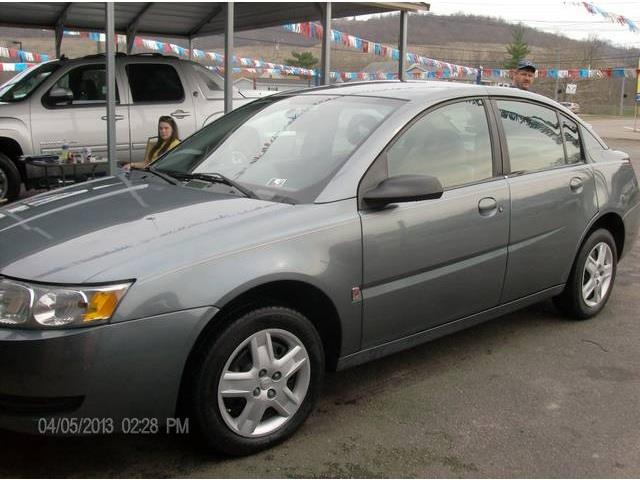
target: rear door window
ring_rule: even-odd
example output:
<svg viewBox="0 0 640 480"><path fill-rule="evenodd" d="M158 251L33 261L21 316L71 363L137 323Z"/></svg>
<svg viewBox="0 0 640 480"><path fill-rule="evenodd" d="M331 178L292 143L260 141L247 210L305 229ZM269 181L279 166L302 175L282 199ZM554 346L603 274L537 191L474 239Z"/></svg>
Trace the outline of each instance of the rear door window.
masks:
<svg viewBox="0 0 640 480"><path fill-rule="evenodd" d="M573 121L561 115L562 124L563 138L565 145L567 160L567 164L574 164L582 162L584 158L581 145L578 125Z"/></svg>
<svg viewBox="0 0 640 480"><path fill-rule="evenodd" d="M508 148L511 171L523 173L558 167L566 164L560 126L557 114L554 110L531 103L526 102L497 100L497 102Z"/></svg>
<svg viewBox="0 0 640 480"><path fill-rule="evenodd" d="M133 103L151 103L180 102L185 99L184 90L180 78L175 68L171 65L163 64L141 63L131 63L126 66L126 70L131 91L132 99Z"/></svg>

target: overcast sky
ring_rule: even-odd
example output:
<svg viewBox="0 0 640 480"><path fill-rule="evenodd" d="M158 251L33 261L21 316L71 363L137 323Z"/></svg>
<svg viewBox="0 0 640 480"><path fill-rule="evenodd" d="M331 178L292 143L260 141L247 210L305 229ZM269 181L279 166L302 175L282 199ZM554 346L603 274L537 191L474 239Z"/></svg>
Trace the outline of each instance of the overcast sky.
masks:
<svg viewBox="0 0 640 480"><path fill-rule="evenodd" d="M447 15L458 12L498 17L510 22L521 22L531 27L554 33L558 33L577 39L587 38L591 34L597 34L599 38L621 46L640 48L640 34L629 31L627 25L613 24L600 15L592 15L582 6L576 6L562 0L545 0L529 1L511 0L431 0L431 13L435 15ZM640 0L633 1L627 0L596 0L591 3L609 12L624 16L634 21L640 28Z"/></svg>

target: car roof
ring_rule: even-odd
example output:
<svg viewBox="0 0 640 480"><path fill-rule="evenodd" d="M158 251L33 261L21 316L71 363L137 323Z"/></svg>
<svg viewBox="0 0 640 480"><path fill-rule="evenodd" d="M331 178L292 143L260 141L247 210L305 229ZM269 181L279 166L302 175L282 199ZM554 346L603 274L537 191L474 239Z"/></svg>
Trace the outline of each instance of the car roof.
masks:
<svg viewBox="0 0 640 480"><path fill-rule="evenodd" d="M412 81L382 80L379 81L351 82L347 84L335 84L290 92L284 92L275 95L291 95L292 93L305 95L326 94L383 97L408 101L427 102L433 99L454 98L473 96L488 96L515 97L533 100L553 106L559 105L550 98L535 93L514 88L470 84L453 81L433 80L429 81L419 80Z"/></svg>

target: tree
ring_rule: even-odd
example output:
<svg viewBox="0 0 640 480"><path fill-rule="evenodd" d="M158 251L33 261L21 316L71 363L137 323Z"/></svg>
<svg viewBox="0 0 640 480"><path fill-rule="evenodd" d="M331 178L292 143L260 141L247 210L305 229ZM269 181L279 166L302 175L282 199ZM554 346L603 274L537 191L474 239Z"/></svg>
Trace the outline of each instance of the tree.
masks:
<svg viewBox="0 0 640 480"><path fill-rule="evenodd" d="M312 52L307 51L305 52L292 52L293 58L289 58L285 59L285 63L292 66L295 66L307 69L312 69L319 61L319 59L313 56Z"/></svg>
<svg viewBox="0 0 640 480"><path fill-rule="evenodd" d="M518 62L526 57L530 52L528 45L524 39L524 29L522 25L518 25L512 29L512 42L506 46L506 50L508 56L505 61L505 68L511 69L517 67Z"/></svg>
<svg viewBox="0 0 640 480"><path fill-rule="evenodd" d="M582 55L582 64L590 67L597 63L598 63L598 57L603 55L606 43L600 39L597 34L590 34L587 40L583 42L584 44Z"/></svg>

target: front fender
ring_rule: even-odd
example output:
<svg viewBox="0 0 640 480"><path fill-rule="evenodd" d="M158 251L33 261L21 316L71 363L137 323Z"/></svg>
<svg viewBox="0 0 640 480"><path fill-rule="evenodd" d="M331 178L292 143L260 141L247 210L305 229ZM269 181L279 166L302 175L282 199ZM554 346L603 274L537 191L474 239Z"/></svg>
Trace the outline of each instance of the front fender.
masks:
<svg viewBox="0 0 640 480"><path fill-rule="evenodd" d="M354 199L332 204L294 207L286 214L271 216L266 215L255 217L242 235L238 232L218 232L217 238L205 238L201 244L183 247L205 252L209 249L206 243L219 243L233 246L226 253L210 256L151 277L138 279L119 307L115 321L123 321L161 313L210 305L220 308L247 291L264 284L285 280L303 282L320 290L332 301L342 322L343 339L342 352L347 354L359 349L361 325L361 305L351 301L351 289L362 284L362 250L360 222ZM256 236L258 231L270 230L270 234Z"/></svg>

